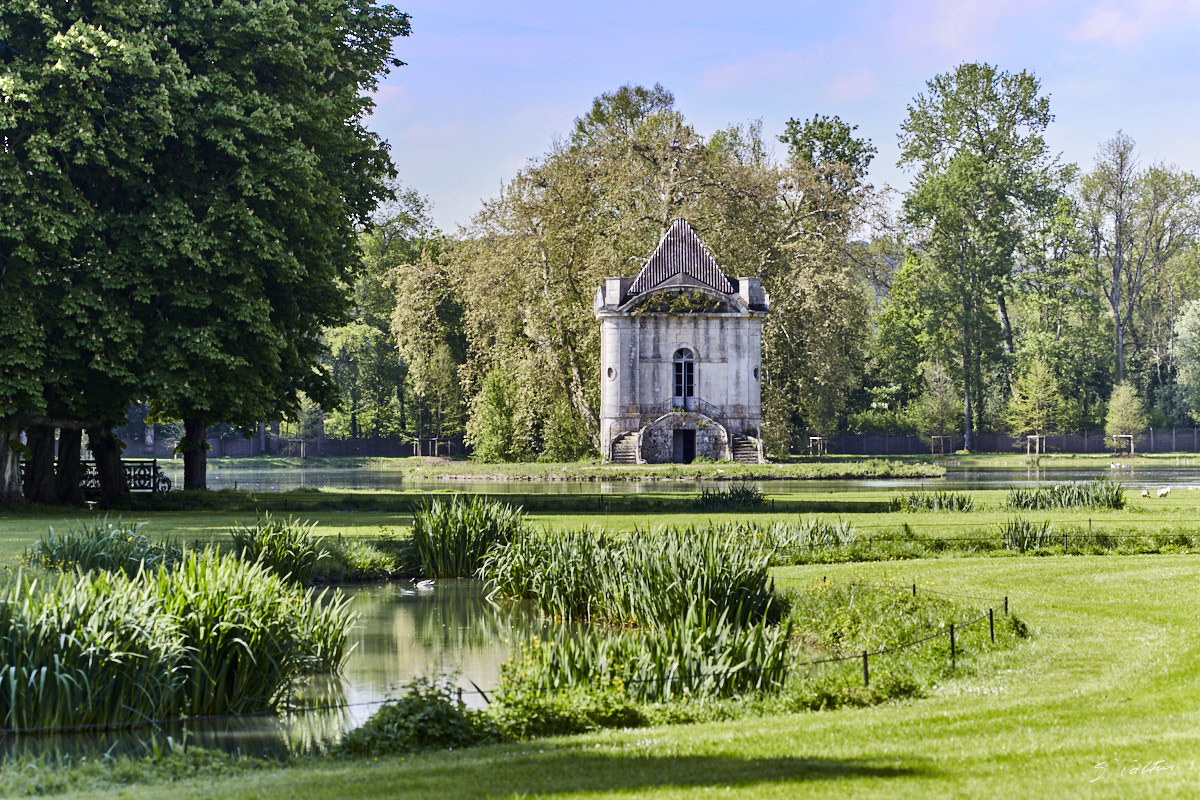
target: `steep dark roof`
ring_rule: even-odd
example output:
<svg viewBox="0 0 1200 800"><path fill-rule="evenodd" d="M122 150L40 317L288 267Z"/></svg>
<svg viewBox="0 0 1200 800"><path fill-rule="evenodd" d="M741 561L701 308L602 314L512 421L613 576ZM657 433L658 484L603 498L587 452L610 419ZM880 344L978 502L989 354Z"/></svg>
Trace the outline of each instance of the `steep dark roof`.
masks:
<svg viewBox="0 0 1200 800"><path fill-rule="evenodd" d="M691 228L684 219L677 219L673 223L643 268L634 280L628 291L630 295L642 293L663 285L685 285L693 281L727 294L735 293L735 289Z"/></svg>

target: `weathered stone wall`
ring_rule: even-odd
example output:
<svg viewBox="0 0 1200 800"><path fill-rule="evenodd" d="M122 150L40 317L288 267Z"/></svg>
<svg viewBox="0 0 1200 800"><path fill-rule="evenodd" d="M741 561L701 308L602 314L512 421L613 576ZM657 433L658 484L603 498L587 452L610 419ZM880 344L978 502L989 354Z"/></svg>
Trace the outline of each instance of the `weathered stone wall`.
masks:
<svg viewBox="0 0 1200 800"><path fill-rule="evenodd" d="M685 412L672 412L654 420L642 430L640 459L646 463L669 463L673 461L674 436L675 430L691 430L696 432L696 457L704 457L716 460L728 460L730 456L728 433L722 425L701 414Z"/></svg>

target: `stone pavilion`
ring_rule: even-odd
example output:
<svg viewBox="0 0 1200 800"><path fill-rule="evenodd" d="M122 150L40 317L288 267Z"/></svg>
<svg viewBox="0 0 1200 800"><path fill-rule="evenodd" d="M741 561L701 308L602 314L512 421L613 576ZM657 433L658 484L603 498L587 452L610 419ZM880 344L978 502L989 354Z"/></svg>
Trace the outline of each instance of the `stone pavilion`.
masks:
<svg viewBox="0 0 1200 800"><path fill-rule="evenodd" d="M594 311L601 328L601 386L600 443L606 461L625 463L690 462L696 458L761 462L761 354L762 326L769 309L769 299L757 278L728 278L687 223L676 219L636 277L608 277L596 294Z"/></svg>

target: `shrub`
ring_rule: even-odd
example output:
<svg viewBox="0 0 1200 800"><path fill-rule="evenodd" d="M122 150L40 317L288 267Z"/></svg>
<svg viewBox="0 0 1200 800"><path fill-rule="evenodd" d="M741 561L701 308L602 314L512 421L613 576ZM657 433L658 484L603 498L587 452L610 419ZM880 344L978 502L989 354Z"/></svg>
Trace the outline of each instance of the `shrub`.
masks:
<svg viewBox="0 0 1200 800"><path fill-rule="evenodd" d="M359 581L385 580L391 577L397 572L398 566L397 560L391 553L385 552L366 542L352 539L342 541L340 537L335 541L329 541L323 557L319 561L315 569L314 580L321 583L333 583Z"/></svg>
<svg viewBox="0 0 1200 800"><path fill-rule="evenodd" d="M106 516L84 523L72 524L67 533L57 537L52 526L24 555L25 563L49 569L62 570L121 572L131 576L143 568L147 570L170 569L183 557L182 548L169 542L154 542L140 532L143 523L123 523L119 520L113 523Z"/></svg>
<svg viewBox="0 0 1200 800"><path fill-rule="evenodd" d="M290 517L282 520L267 513L253 528L235 527L230 532L233 542L233 552L243 560L258 563L287 580L306 585L311 584L320 559L327 555L312 532L316 523L306 522L302 523Z"/></svg>
<svg viewBox="0 0 1200 800"><path fill-rule="evenodd" d="M456 496L446 503L439 499L426 504L414 515L412 536L419 564L424 575L431 578L451 578L472 577L477 573L487 552L495 545L507 543L524 528L524 518L521 509L497 502L475 497L468 501Z"/></svg>
<svg viewBox="0 0 1200 800"><path fill-rule="evenodd" d="M346 735L339 746L338 752L349 755L380 756L425 750L461 748L499 739L498 731L483 713L469 710L452 695L453 687L446 681L433 682L419 677L410 684L408 694L396 702L382 706L364 725Z"/></svg>
<svg viewBox="0 0 1200 800"><path fill-rule="evenodd" d="M614 688L575 686L552 694L530 691L508 691L499 695L496 702L488 707L487 716L506 738L516 739L577 734L607 728L635 728L650 724L645 708L627 697L624 692Z"/></svg>

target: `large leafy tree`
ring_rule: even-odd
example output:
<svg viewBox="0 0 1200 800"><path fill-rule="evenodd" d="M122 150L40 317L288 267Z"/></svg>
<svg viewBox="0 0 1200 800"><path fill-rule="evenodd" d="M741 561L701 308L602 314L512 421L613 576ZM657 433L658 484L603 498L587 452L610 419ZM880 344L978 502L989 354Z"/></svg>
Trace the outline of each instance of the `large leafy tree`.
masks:
<svg viewBox="0 0 1200 800"><path fill-rule="evenodd" d="M188 91L179 93L174 138L157 154L156 177L143 198L153 212L157 267L152 274L154 302L152 396L157 414L184 420L185 487L204 488L205 426L220 419L242 425L295 413L301 393L323 405L336 397L330 374L319 362L322 328L346 320L349 288L360 260L357 231L386 193L384 182L391 170L384 143L362 126L378 74L399 63L391 55L392 37L408 33L408 18L391 8L344 0L320 0L297 5L228 1L218 4L183 4L176 14L173 35L189 72Z"/></svg>
<svg viewBox="0 0 1200 800"><path fill-rule="evenodd" d="M985 387L985 366L1013 349L1006 299L1016 251L1022 239L1023 221L1052 207L1063 176L1042 135L1052 117L1036 77L1027 72L1009 73L990 65L970 63L928 81L928 92L919 94L910 105L899 135L900 165L918 171L905 203L906 218L920 230L918 254L927 271L928 302L939 309L957 333L957 354L963 391L965 447L970 448L975 424L974 414Z"/></svg>
<svg viewBox="0 0 1200 800"><path fill-rule="evenodd" d="M1133 139L1120 131L1101 146L1094 169L1080 181L1080 204L1087 236L1087 258L1110 311L1117 383L1127 379L1127 348L1132 319L1143 294L1154 289L1169 262L1194 241L1200 229L1200 183L1194 175L1159 164L1140 169Z"/></svg>
<svg viewBox="0 0 1200 800"><path fill-rule="evenodd" d="M0 15L0 95L0 169L13 202L2 204L0 279L3 283L0 414L6 428L35 425L31 440L48 442L55 427L90 427L94 448L107 464L119 456L110 428L132 397L150 396L160 414L182 417L187 424L186 485L203 486L204 423L221 419L247 424L294 410L300 390L326 402L333 398L328 373L317 366L320 328L344 315L346 287L357 260L357 230L381 196L390 167L383 143L361 125L377 75L392 64L392 37L408 33L408 18L394 9L354 0L318 0L298 5L245 0L84 4L63 1L37 4L6 2Z"/></svg>

